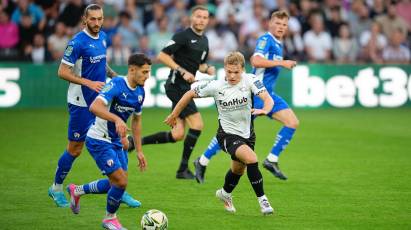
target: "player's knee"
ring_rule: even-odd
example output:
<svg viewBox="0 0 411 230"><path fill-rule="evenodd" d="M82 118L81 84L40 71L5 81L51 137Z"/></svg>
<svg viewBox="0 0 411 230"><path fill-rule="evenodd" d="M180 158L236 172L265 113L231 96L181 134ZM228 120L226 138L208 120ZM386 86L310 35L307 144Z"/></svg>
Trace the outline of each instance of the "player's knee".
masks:
<svg viewBox="0 0 411 230"><path fill-rule="evenodd" d="M204 128L204 124L203 124L202 120L201 120L197 122L192 125L193 126L189 128L197 130L202 130Z"/></svg>
<svg viewBox="0 0 411 230"><path fill-rule="evenodd" d="M67 150L70 155L74 157L78 157L81 154L83 145L75 144L69 144Z"/></svg>
<svg viewBox="0 0 411 230"><path fill-rule="evenodd" d="M234 168L231 169L234 174L239 175L243 175L245 170L245 167L240 168L238 167Z"/></svg>
<svg viewBox="0 0 411 230"><path fill-rule="evenodd" d="M297 129L299 125L299 120L296 118L292 119L290 119L290 120L286 122L285 126L295 129Z"/></svg>
<svg viewBox="0 0 411 230"><path fill-rule="evenodd" d="M250 154L248 155L244 158L244 162L245 164L249 164L256 163L258 160L256 155L254 154Z"/></svg>
<svg viewBox="0 0 411 230"><path fill-rule="evenodd" d="M172 135L173 139L176 141L180 141L184 139L185 134L184 130L173 130Z"/></svg>
<svg viewBox="0 0 411 230"><path fill-rule="evenodd" d="M127 177L125 176L122 176L115 178L112 182L115 186L120 188L125 189L127 187L128 181Z"/></svg>

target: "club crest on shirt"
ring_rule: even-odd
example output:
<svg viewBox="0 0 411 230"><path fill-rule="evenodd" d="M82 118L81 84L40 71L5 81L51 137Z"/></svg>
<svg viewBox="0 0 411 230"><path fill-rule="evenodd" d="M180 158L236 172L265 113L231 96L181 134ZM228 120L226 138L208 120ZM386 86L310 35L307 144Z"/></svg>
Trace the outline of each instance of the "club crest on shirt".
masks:
<svg viewBox="0 0 411 230"><path fill-rule="evenodd" d="M101 91L101 93L105 93L112 89L113 88L113 84L111 81L110 83L106 84Z"/></svg>
<svg viewBox="0 0 411 230"><path fill-rule="evenodd" d="M73 50L73 46L67 46L67 47L64 53L65 56L70 56Z"/></svg>
<svg viewBox="0 0 411 230"><path fill-rule="evenodd" d="M108 159L110 160L106 160L108 161L106 162L109 167L112 167L114 163L115 162L111 159Z"/></svg>
<svg viewBox="0 0 411 230"><path fill-rule="evenodd" d="M264 49L267 43L267 41L265 40L261 40L263 41L259 41L258 46L257 44L258 49Z"/></svg>
<svg viewBox="0 0 411 230"><path fill-rule="evenodd" d="M144 96L140 95L138 97L138 102L141 103L143 99L143 97Z"/></svg>

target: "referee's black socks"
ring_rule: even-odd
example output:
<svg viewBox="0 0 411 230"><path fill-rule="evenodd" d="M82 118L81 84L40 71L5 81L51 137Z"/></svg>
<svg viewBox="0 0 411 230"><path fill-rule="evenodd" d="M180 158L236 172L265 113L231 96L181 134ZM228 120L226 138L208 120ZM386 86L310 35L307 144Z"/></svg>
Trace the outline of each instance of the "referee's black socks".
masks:
<svg viewBox="0 0 411 230"><path fill-rule="evenodd" d="M258 162L254 162L256 163L247 164L247 174L250 182L258 198L264 195L263 184L263 180L262 175L258 167Z"/></svg>
<svg viewBox="0 0 411 230"><path fill-rule="evenodd" d="M188 131L188 132L184 141L184 147L181 161L180 166L178 170L178 172L181 172L187 169L188 165L188 162L197 140L201 133L201 130L191 129L191 127Z"/></svg>

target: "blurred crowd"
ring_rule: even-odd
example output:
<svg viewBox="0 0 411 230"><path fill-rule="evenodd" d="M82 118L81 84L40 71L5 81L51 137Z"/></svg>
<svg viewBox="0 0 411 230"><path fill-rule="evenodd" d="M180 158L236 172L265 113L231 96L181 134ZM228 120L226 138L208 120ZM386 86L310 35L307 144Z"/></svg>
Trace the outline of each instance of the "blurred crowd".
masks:
<svg viewBox="0 0 411 230"><path fill-rule="evenodd" d="M34 63L59 62L63 54L67 43L74 34L83 29L81 17L86 4L96 3L104 7L104 20L103 29L108 35L107 59L112 65L125 65L131 52L142 52L154 59L174 33L189 26L189 9L196 4L206 5L210 12L210 21L206 34L209 40L210 51L209 60L217 62L222 61L224 56L230 51L239 50L247 57L252 55L257 38L268 30L269 15L276 10L287 10L290 15L288 35L284 41L285 58L301 62L324 63L394 63L403 64L410 63L411 27L411 0L302 0L298 1L288 0L0 0L0 61L29 61Z"/></svg>

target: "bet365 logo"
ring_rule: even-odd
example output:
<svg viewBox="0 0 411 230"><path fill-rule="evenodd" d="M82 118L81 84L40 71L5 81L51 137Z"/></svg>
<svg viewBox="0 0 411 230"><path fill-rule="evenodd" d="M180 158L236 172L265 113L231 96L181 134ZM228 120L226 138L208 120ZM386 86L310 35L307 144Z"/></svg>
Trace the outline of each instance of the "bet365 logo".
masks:
<svg viewBox="0 0 411 230"><path fill-rule="evenodd" d="M21 91L20 87L15 81L19 80L20 76L20 70L17 68L0 68L0 108L3 107L12 107L14 106L20 101L21 97Z"/></svg>

